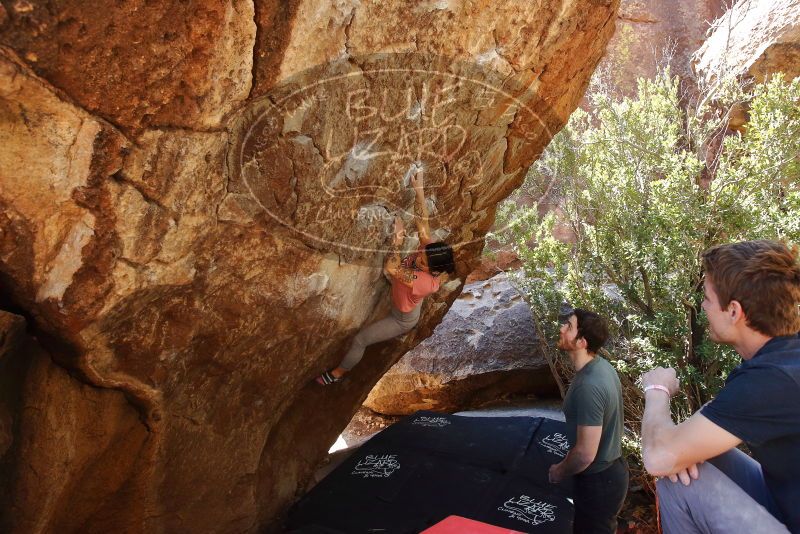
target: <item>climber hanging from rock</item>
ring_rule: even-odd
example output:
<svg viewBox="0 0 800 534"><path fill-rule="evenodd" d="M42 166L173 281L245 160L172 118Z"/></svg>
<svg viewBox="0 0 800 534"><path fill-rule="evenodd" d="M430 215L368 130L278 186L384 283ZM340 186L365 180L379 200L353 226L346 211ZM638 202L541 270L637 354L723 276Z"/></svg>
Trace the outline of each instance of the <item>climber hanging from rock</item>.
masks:
<svg viewBox="0 0 800 534"><path fill-rule="evenodd" d="M324 373L315 379L320 385L328 385L338 381L360 361L367 346L394 338L406 333L415 327L420 317L422 299L436 292L439 288L455 270L452 247L444 242L432 242L423 182L423 171L421 165L412 165L410 172L410 183L415 192L415 215L420 244L416 252L401 260L399 250L406 234L401 217L395 217L391 247L384 264L384 273L391 279L392 293L392 309L388 316L362 328L354 338L349 350L339 366Z"/></svg>

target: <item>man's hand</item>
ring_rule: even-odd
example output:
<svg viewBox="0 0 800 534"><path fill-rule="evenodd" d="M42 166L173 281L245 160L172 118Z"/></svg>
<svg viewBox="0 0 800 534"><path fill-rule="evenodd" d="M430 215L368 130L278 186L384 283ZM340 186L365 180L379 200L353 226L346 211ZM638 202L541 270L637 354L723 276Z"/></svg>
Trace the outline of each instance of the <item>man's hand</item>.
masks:
<svg viewBox="0 0 800 534"><path fill-rule="evenodd" d="M549 468L548 477L550 483L557 484L561 483L564 478L564 476L561 471L560 467L561 463L554 464Z"/></svg>
<svg viewBox="0 0 800 534"><path fill-rule="evenodd" d="M424 190L423 176L423 172L422 168L418 168L414 175L411 178L410 182L412 186L415 190L420 191Z"/></svg>
<svg viewBox="0 0 800 534"><path fill-rule="evenodd" d="M699 476L698 464L692 464L687 468L680 471L676 473L669 475L669 479L675 484L679 479L684 486L688 486L691 482L691 480L697 480Z"/></svg>
<svg viewBox="0 0 800 534"><path fill-rule="evenodd" d="M674 396L679 391L680 385L679 381L676 376L676 371L672 368L666 368L658 367L642 375L642 387L646 387L650 385L658 385L666 387L669 391L670 396Z"/></svg>

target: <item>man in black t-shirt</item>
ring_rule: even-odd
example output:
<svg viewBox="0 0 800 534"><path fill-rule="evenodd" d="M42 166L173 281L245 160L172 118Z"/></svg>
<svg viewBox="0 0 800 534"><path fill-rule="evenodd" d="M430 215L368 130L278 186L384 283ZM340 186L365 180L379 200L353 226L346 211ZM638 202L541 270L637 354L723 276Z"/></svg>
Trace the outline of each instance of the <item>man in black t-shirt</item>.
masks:
<svg viewBox="0 0 800 534"><path fill-rule="evenodd" d="M752 241L714 247L703 256L705 275L703 308L708 317L710 338L714 341L732 345L744 361L730 373L725 385L715 398L687 420L676 426L670 416L669 399L680 389L674 369L657 368L643 375L646 404L642 425L642 442L645 467L652 474L664 477L657 484L664 533L800 533L800 335L800 270L797 247L790 249L780 243L768 241ZM735 448L743 442L749 446L752 458Z"/></svg>

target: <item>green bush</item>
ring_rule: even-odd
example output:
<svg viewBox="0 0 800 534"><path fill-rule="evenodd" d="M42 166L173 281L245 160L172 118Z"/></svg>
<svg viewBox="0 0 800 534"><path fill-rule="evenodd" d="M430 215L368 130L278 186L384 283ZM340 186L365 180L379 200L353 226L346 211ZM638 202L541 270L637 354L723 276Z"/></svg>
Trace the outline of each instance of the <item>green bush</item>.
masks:
<svg viewBox="0 0 800 534"><path fill-rule="evenodd" d="M688 415L713 396L739 358L731 349L712 344L705 335L705 320L701 313L702 290L701 253L714 244L747 239L768 238L800 243L800 78L788 83L781 77L745 88L729 80L693 99L681 93L679 81L666 70L651 80L639 80L635 98L617 98L599 92L589 95L593 113L577 110L529 172L522 189L499 208L496 239L513 247L524 263L524 275L516 280L531 307L553 362L562 358L555 349L558 305L563 301L600 312L610 319L613 340L608 347L610 357L629 389L626 401L638 398L631 390L640 373L658 364L677 368L686 395L675 400L674 409L682 416ZM727 131L730 112L749 108L745 133ZM629 404L628 427L637 430L641 407ZM559 209L541 210L529 200L544 197ZM572 235L570 243L552 237L556 226Z"/></svg>

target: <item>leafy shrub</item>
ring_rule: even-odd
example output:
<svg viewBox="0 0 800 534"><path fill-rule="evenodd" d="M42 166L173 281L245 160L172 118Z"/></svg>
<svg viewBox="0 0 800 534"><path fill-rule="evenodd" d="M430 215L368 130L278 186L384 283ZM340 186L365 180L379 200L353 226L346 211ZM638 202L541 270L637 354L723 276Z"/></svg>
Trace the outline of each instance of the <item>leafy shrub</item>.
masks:
<svg viewBox="0 0 800 534"><path fill-rule="evenodd" d="M529 172L522 189L498 209L498 240L512 246L524 262L524 274L516 280L532 309L549 356L565 382L570 369L556 349L558 305L564 301L599 312L609 318L613 338L607 349L626 387L626 426L633 431L628 440L637 443L642 400L634 384L642 372L657 365L676 367L686 396L676 398L672 408L681 418L689 415L717 392L731 368L741 360L731 349L712 344L705 334L705 319L701 312L702 290L701 253L714 244L761 237L800 243L800 77L789 83L778 75L767 82L745 87L730 80L700 91L694 99L681 93L678 79L664 69L653 80L639 80L635 98L615 98L600 90L590 95L593 112L577 110ZM750 110L745 133L727 130L730 114ZM556 209L540 209L545 202Z"/></svg>

